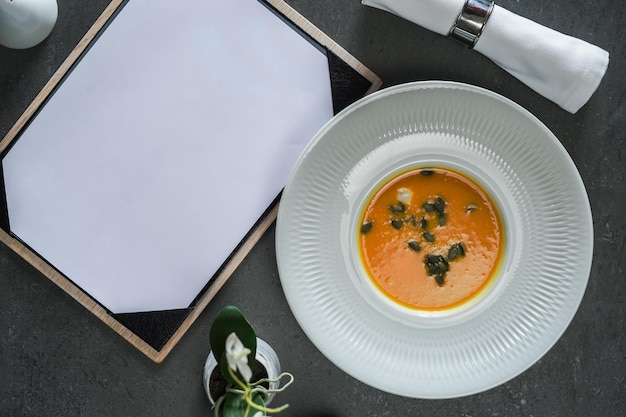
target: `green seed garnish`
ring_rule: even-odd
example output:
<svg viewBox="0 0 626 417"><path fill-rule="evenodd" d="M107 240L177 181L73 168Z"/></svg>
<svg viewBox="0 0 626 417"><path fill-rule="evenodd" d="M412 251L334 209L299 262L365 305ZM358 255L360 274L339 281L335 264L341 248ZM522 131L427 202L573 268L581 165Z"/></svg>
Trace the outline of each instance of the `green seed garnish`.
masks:
<svg viewBox="0 0 626 417"><path fill-rule="evenodd" d="M399 202L396 204L390 205L389 207L390 211L394 214L401 214L405 212L406 211L406 207L404 203L403 202Z"/></svg>
<svg viewBox="0 0 626 417"><path fill-rule="evenodd" d="M425 257L427 263L436 264L442 260L444 258L442 257L443 256L430 254Z"/></svg>
<svg viewBox="0 0 626 417"><path fill-rule="evenodd" d="M452 260L456 259L459 255L458 247L455 246L457 245L454 245L449 249L448 254L448 259L451 260Z"/></svg>
<svg viewBox="0 0 626 417"><path fill-rule="evenodd" d="M425 265L428 271L429 275L434 276L435 280L439 286L443 286L445 273L448 271L448 264L444 257L440 255L430 254L425 257Z"/></svg>
<svg viewBox="0 0 626 417"><path fill-rule="evenodd" d="M373 227L373 223L374 222L370 221L361 226L361 233L365 234L369 232L372 228Z"/></svg>
<svg viewBox="0 0 626 417"><path fill-rule="evenodd" d="M463 243L461 242L452 245L449 249L447 258L441 255L429 254L425 256L424 261L426 267L429 275L434 276L437 283L441 286L443 286L445 275L449 270L450 266L449 262L454 260L461 256L465 256L465 249Z"/></svg>
<svg viewBox="0 0 626 417"><path fill-rule="evenodd" d="M460 256L465 256L465 251L462 243L456 243L449 248L448 254L448 258L449 260L453 260Z"/></svg>
<svg viewBox="0 0 626 417"><path fill-rule="evenodd" d="M408 243L408 247L413 250L417 252L419 252L421 249L420 245L415 241L409 241Z"/></svg>
<svg viewBox="0 0 626 417"><path fill-rule="evenodd" d="M401 229L403 224L402 221L396 219L392 219L391 222L392 227L399 230L400 229Z"/></svg>
<svg viewBox="0 0 626 417"><path fill-rule="evenodd" d="M443 273L439 273L435 275L435 280L440 287L442 287L444 284L444 275Z"/></svg>
<svg viewBox="0 0 626 417"><path fill-rule="evenodd" d="M424 239L431 243L435 241L435 240L434 236L430 233L426 231L422 234L424 238Z"/></svg>

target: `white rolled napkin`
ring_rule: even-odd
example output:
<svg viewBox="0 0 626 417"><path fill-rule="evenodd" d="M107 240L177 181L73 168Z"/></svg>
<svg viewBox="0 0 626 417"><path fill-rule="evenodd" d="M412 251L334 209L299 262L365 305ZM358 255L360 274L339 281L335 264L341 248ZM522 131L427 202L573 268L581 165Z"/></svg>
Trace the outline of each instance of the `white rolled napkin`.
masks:
<svg viewBox="0 0 626 417"><path fill-rule="evenodd" d="M577 112L589 99L600 83L608 67L609 57L608 52L594 45L551 29L495 5L491 14L474 48L538 93L549 99L571 113ZM362 0L362 4L387 11L446 37L450 32L465 4L465 0Z"/></svg>

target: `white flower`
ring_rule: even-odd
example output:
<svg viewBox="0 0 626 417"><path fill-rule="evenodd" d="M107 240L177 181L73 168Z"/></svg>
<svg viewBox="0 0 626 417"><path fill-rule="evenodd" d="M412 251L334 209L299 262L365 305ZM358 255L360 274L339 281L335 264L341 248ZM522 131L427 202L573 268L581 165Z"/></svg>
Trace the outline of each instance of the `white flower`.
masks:
<svg viewBox="0 0 626 417"><path fill-rule="evenodd" d="M234 371L238 370L247 383L251 380L252 372L248 364L248 359L247 355L251 353L250 349L246 348L234 332L227 337L225 345L227 362L230 368Z"/></svg>
<svg viewBox="0 0 626 417"><path fill-rule="evenodd" d="M252 416L255 417L262 417L264 416L263 412L259 411L257 412Z"/></svg>

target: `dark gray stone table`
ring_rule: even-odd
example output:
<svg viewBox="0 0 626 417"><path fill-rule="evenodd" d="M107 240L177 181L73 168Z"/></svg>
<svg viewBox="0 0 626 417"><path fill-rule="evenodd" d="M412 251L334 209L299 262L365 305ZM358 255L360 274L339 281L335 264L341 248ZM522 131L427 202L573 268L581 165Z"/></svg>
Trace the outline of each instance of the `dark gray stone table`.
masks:
<svg viewBox="0 0 626 417"><path fill-rule="evenodd" d="M0 247L0 416L207 416L211 412L201 384L202 367L208 351L208 329L214 315L223 304L235 304L244 309L262 337L273 342L285 369L296 374L296 383L280 396L291 408L282 415L306 417L391 416L536 416L573 416L598 417L626 415L626 210L626 78L626 3L609 0L582 1L566 0L536 1L500 0L500 5L550 27L599 45L611 53L610 68L593 98L574 116L527 88L484 57L462 45L380 11L361 6L358 0L289 0L291 5L378 74L387 86L410 81L438 79L460 81L487 88L518 102L545 123L557 136L573 158L587 187L593 212L595 240L594 259L588 287L579 310L564 335L546 355L523 374L488 392L453 400L415 400L380 392L350 377L329 362L307 339L288 308L277 272L274 247L274 228L268 231L210 305L161 365L150 361L8 248ZM107 0L59 0L60 15L56 28L45 42L29 50L17 51L0 47L0 138L8 130L105 7Z"/></svg>

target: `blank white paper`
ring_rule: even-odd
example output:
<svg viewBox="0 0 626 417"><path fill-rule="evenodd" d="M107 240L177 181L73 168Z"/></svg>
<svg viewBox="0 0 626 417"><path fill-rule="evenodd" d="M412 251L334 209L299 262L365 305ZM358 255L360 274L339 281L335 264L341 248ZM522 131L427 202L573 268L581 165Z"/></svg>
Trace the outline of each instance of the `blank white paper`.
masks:
<svg viewBox="0 0 626 417"><path fill-rule="evenodd" d="M327 57L256 0L188 0L172 2L130 0L37 115L3 160L4 173L11 231L54 266L113 313L187 308L282 189L294 164L307 143L333 114Z"/></svg>

